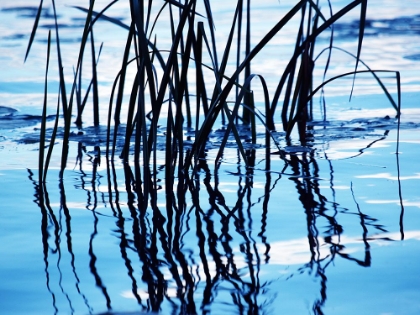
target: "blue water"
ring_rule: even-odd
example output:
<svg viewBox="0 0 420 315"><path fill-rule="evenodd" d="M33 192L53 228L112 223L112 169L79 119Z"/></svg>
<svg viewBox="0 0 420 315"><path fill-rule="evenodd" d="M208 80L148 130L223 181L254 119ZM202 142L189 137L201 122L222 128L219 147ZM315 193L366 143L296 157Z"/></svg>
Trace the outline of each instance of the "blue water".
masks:
<svg viewBox="0 0 420 315"><path fill-rule="evenodd" d="M397 130L394 111L373 80L362 76L357 82L352 102L348 102L351 80L343 80L325 90L330 124L314 124L313 151L294 154L286 149L288 164L273 154L270 172L266 172L264 150L256 150L255 167L251 170L244 167L235 148L227 149L220 167L216 172L212 159L217 153L216 148L208 151L208 170L201 171L197 186L170 201L164 189L157 190L157 201L145 211L129 179L131 174L118 159L110 170L103 155L100 161L87 135L71 141L69 160L63 183L58 182L59 152L54 152L47 180L48 198L41 207L37 184L39 115L42 104L46 30L42 29L25 65L23 61L34 11L9 9L17 6L38 5L37 1L2 1L0 9L0 65L0 105L18 109L12 124L0 114L0 314L92 314L125 312L129 314L152 311L167 314L420 314L420 193L420 163L418 157L420 142L420 61L413 57L420 53L420 33L415 1L369 1L370 17L382 32L365 37L364 59L373 68L401 70L403 88L401 130ZM102 58L101 98L105 103L125 38L123 31L104 23L96 41L108 38ZM65 60L70 75L75 56L75 30L80 30L81 12L68 8L62 13ZM266 1L255 6L255 19L266 20L256 24L255 39L269 27L272 16L268 11L290 7L290 2ZM276 61L274 44L256 68L269 78L276 78L283 61ZM351 28L351 16L338 31L338 43L348 49L358 44L348 33ZM335 72L354 68L353 61L338 54ZM412 32L399 32L398 18L407 17ZM227 17L230 8L215 1L215 12ZM128 11L119 3L114 16L124 18ZM50 87L52 105L56 99L54 78L52 74ZM163 189L165 185L164 170L157 174ZM386 82L396 97L391 78ZM80 1L71 5L87 5ZM78 147L78 139L86 146Z"/></svg>

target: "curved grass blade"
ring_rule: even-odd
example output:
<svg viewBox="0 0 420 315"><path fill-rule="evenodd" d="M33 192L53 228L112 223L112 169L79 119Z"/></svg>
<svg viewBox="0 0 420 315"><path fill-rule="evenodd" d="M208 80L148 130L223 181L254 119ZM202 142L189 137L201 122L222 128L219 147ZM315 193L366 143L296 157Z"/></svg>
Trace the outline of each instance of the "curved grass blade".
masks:
<svg viewBox="0 0 420 315"><path fill-rule="evenodd" d="M340 10L328 19L317 28L304 40L300 46L295 49L294 53L286 67L284 72L281 78L271 105L271 115L274 116L279 97L282 90L287 79L292 72L296 64L299 57L304 51L308 43L313 43L320 34L330 27L337 21L357 6L364 0L355 0ZM287 117L287 108L282 107L282 117Z"/></svg>
<svg viewBox="0 0 420 315"><path fill-rule="evenodd" d="M338 75L331 78L325 81L315 89L312 92L308 97L309 98L313 97L317 92L327 84L337 79L350 75L354 75L358 73L371 73L376 79L377 77L379 81L381 86L384 90L388 97L388 94L391 99L392 99L392 97L389 93L386 88L380 80L377 76L376 73L394 73L396 76L397 84L397 88L398 100L396 105L394 101L392 102L393 106L396 110L398 115L400 115L400 107L401 109L400 101L401 103L400 96L401 92L400 83L400 75L399 71L385 70L374 70L368 69L370 70L363 70L353 71Z"/></svg>
<svg viewBox="0 0 420 315"><path fill-rule="evenodd" d="M380 86L390 102L396 111L399 113L398 106L391 95L388 90L385 86L380 78L376 75L375 71L372 71L372 74L377 81ZM341 48L333 46L326 48L322 51L320 53L317 58L326 50L329 50L336 49L345 53L355 58L357 58L355 55ZM363 60L359 59L359 62L364 66L370 71L372 70L371 69ZM399 83L397 83L398 89L399 87ZM390 71L393 72L397 72L395 71ZM316 93L312 93L312 95L314 94Z"/></svg>
<svg viewBox="0 0 420 315"><path fill-rule="evenodd" d="M256 108L241 103L246 93L250 93L247 88L250 84L250 83L254 78L258 78L260 81L263 89L264 99L266 114L269 113L270 104L268 88L265 79L261 75L251 74L247 79L244 84L244 86L241 90L231 114L227 113L229 120L229 125L228 125L217 155L215 160L217 164L217 161L222 157L223 151L226 145L231 130L232 130L240 152L245 162L247 159L244 148L236 128L234 121L234 119L238 112L239 105L246 106L250 112L252 117L257 117L266 129L266 136L265 140L266 150L270 151L270 136L273 140L277 146L277 141L273 138L265 118L261 117L256 111ZM255 126L254 131L255 133Z"/></svg>
<svg viewBox="0 0 420 315"><path fill-rule="evenodd" d="M177 7L183 10L190 10L191 13L193 13L193 15L197 15L202 17L205 18L203 15L195 11L195 8L194 10L190 9L185 5L181 4L181 3L174 0L164 0L164 1ZM195 6L196 2L197 1L191 1Z"/></svg>

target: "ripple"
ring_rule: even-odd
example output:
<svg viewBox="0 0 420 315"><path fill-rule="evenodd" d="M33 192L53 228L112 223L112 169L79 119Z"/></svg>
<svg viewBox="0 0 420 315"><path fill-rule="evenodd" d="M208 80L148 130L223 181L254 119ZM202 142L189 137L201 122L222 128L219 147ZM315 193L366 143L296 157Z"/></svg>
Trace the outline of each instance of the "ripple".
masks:
<svg viewBox="0 0 420 315"><path fill-rule="evenodd" d="M365 36L394 35L404 35L402 36L411 35L420 35L420 15L413 15L411 16L405 16L389 19L370 19L366 21L365 28ZM357 38L359 30L359 21L353 21L349 23L338 23L334 25L334 30L339 37L344 38Z"/></svg>

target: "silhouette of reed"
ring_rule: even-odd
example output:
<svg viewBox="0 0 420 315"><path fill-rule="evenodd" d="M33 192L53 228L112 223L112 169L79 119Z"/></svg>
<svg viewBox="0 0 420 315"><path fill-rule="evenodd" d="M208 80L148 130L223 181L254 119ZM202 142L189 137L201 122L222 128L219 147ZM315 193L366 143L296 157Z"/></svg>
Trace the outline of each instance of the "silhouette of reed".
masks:
<svg viewBox="0 0 420 315"><path fill-rule="evenodd" d="M60 88L58 92L57 111L57 121L51 135L47 157L43 154L46 124L41 127L39 181L45 181L61 114L63 127L60 178L66 169L71 131L74 126L82 128L87 104L91 103L93 110L93 126L100 126L97 70L101 67L99 59L103 43L98 46L94 39L95 23L99 20L106 21L127 30L127 38L120 69L110 93L106 124L107 136L103 143L105 155L112 160L117 153L125 162L133 161L136 169L135 174L141 181L146 205L149 198L152 176L156 166L157 150L164 150L168 177L177 177L197 169L198 164L206 149L213 130L221 124L225 126L225 135L220 145L218 159L223 153L229 137L233 137L245 163L249 163L240 135L241 126L248 126L251 145L258 144L257 127L261 126L266 132L261 136L267 149L267 160L272 146L278 146L278 141L272 136L277 127L275 117L279 116L288 140L296 124L300 141L305 145L307 124L312 118L313 97L329 83L342 77L367 72L372 74L399 115L400 109L400 85L398 72L369 68L360 58L366 20L367 0L354 0L334 14L328 1L329 11L323 12L319 3L307 0L301 0L288 12L252 48L251 41L251 3L240 0L233 14L228 37L224 43L216 38L214 18L210 2L205 0L202 4L194 0L183 3L175 1L155 2L130 1L131 24L126 24L107 15L117 1L113 1L99 11L95 10L95 1L91 1L88 8L74 7L86 14L73 81L68 83L65 78L60 45L60 29L54 0L52 0L53 13L55 25L52 30L57 50ZM251 69L253 60L273 39L281 37L283 28L300 15L300 20L297 31L295 47L272 96L264 77L258 74L258 68ZM349 13L358 8L360 12L357 50L355 54L348 52L355 60L355 71L326 79L332 50L344 51L332 44L334 24ZM323 83L314 88L313 69L320 56L328 53ZM398 97L396 102L378 75L383 72L396 74ZM38 28L44 3L41 0L29 42L26 57L28 57ZM315 47L321 34L330 33L330 45L315 56ZM253 87L262 89L262 106L256 106ZM48 80L48 68L51 51L51 33L48 42L45 87ZM166 33L158 26L167 20L170 27L165 27ZM133 82L129 82L128 72L135 70ZM46 121L47 102L45 95L43 116ZM169 45L160 44L160 37L170 41ZM232 62L236 65L232 73L227 65ZM73 125L73 107L77 108L77 114ZM125 92L127 86L132 86L129 97ZM89 63L92 71L86 71L84 63ZM186 133L191 134L190 141L186 140ZM86 87L82 84L84 79L89 81ZM367 70L359 70L359 65L363 65ZM70 93L66 91L66 86L71 86Z"/></svg>
<svg viewBox="0 0 420 315"><path fill-rule="evenodd" d="M320 315L327 298L327 267L338 257L368 268L371 261L368 236L369 229L384 230L374 219L363 213L354 196L357 211L351 213L325 197L319 185L318 166L307 140L312 114L312 98L331 82L342 77L367 72L372 74L400 116L400 90L399 73L390 71L396 76L398 96L395 101L377 74L388 71L370 69L360 58L366 18L367 0L354 0L336 13L324 14L318 2L301 0L288 12L251 48L250 1L238 0L226 43L216 41L214 20L210 1L203 0L204 12L197 12L198 1L129 1L131 18L129 26L107 15L116 0L98 12L92 0L88 8L75 8L87 13L70 92L66 90L67 83L63 71L56 8L52 0L55 26L52 31L56 39L60 86L55 124L51 131L46 129L47 92L45 88L39 159L38 182L29 174L35 188L35 201L41 209L41 227L46 280L56 314L60 311L56 301L58 295L66 297L70 311L74 312L73 299L61 284L61 267L68 262L61 260L63 237L66 243L75 287L88 312L93 313L90 294L79 289L85 280L78 275L73 248L74 220L67 204L65 173L73 128L90 131L102 141L95 142L91 152L79 141L76 163L79 184L76 189L86 194L85 210L93 213L87 244L89 272L104 301L103 310L113 311L114 294L107 284L110 271L100 268L99 263L106 259L94 245L102 235L101 226L105 218L113 221L112 236L117 245L111 255L121 259L131 294L142 311L158 312L169 309L171 314L204 314L228 306L239 314L259 314L271 305L277 293L269 292L272 280L261 281L261 269L270 263L273 248L267 232L272 192L280 189L282 178L293 181L306 219L309 260L298 272L309 270L319 279L319 297L313 302L312 313ZM334 24L356 7L360 7L360 19L354 71L324 80L314 88L313 71L318 58L314 49L321 34L332 31ZM98 94L98 70L102 44L98 47L94 40L95 23L100 19L127 29L127 38L120 70L111 88L105 126L102 130ZM295 48L271 96L265 78L251 71L252 61L294 18L300 16ZM343 226L337 214L358 216L366 255L361 260L343 252L346 246L340 243ZM55 210L49 199L46 179L52 152L58 135L62 136L61 164L59 174L59 208ZM226 152L235 145L237 169L229 175L237 179L235 201L227 200L221 187L220 172L226 159ZM280 124L288 144L295 126L303 148L309 150L295 154L281 147L275 135ZM261 195L255 196L256 147L263 147L265 180ZM166 18L169 23L168 34L170 45L161 48L156 25ZM209 166L208 145L219 130L215 165ZM93 129L83 126L90 98L93 111ZM53 259L59 274L59 289L50 287ZM28 55L37 30L43 4L41 0L28 48ZM49 32L45 84L47 88L52 39ZM83 66L85 58L89 58L91 66L87 89L82 83L87 71ZM283 161L283 170L271 170L273 156ZM257 106L253 90L257 85L262 91L262 104ZM320 242L327 244L330 254L326 256L320 254ZM334 51L331 33L330 44L321 54ZM236 64L233 72L229 72L228 63ZM134 70L134 79L129 81L128 72ZM322 232L319 220L328 223ZM333 190L333 171L331 163L331 190ZM101 208L108 208L110 212L104 215ZM77 111L74 124L73 106ZM129 97L125 93L128 85L130 89ZM358 70L361 63L367 70ZM224 302L217 300L222 294Z"/></svg>

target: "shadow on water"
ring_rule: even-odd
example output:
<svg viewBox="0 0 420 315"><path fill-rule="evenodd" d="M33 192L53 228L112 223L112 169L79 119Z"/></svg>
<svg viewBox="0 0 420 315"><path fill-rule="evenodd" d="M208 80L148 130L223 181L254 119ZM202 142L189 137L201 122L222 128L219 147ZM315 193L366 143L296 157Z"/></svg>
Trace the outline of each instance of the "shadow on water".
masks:
<svg viewBox="0 0 420 315"><path fill-rule="evenodd" d="M336 259L343 259L365 268L371 267L370 235L388 232L377 219L364 213L351 186L354 205L343 207L336 199L333 162L324 154L330 168L327 188L321 184L319 164L313 150L286 153L282 172L264 171L264 188L255 189L258 168L241 166L239 151L237 157L238 163L235 172L228 172L228 180L235 179L235 193L228 192L222 187L227 178L219 164L213 171L204 159L200 162L200 171L193 177L158 179L164 172L164 167L158 169L153 182L149 208L145 208L141 188L143 183L136 181L135 173L127 162L117 169L111 160L101 161L99 146L90 151L79 142L75 172L78 176L74 189L85 194L85 210L91 213L91 223L86 225L90 230L88 242L88 262L79 243L73 243L75 224L66 196L65 180L58 183L59 207L52 203L46 185L40 187L30 170L28 175L35 188L35 202L41 210L41 230L47 289L51 297L54 313L67 312L76 313L76 303L83 301L85 312L92 314L99 309L113 313L113 301L122 298L114 295L112 273L122 270L127 279L119 279L131 285L128 295L137 302L140 312L162 312L166 314L207 314L226 310L240 314L269 314L279 293L271 286L282 279L264 277L262 270L271 263L271 258L282 254L273 250L268 227L270 216L279 206L270 204L270 198L279 191L281 181L291 181L297 194L306 222L307 250L310 258L285 280L307 274L316 280L318 291L311 307L313 314L322 314L328 295L328 268ZM346 245L341 241L344 231L342 215L351 216L359 221L361 243L364 248L361 258L347 252ZM105 255L102 249L105 228L111 234L118 247L109 246ZM92 290L83 289L91 277L102 298L98 299ZM80 274L81 265L76 260L86 261L91 275ZM72 280L78 296L67 292L69 276ZM247 155L254 166L256 150L247 150ZM373 143L387 138L387 131L382 138L374 141L359 151L362 155ZM401 201L400 231L403 239L403 206ZM105 177L98 169L101 163L107 162ZM265 169L270 170L272 160L265 160ZM57 303L57 299L68 301L66 306ZM112 219L110 227L103 223ZM114 262L120 256L119 263Z"/></svg>

